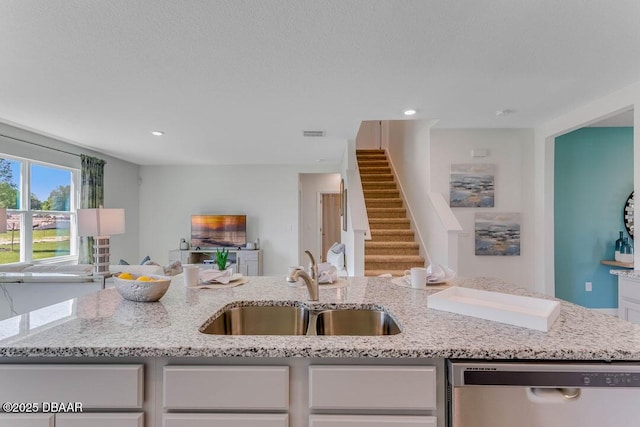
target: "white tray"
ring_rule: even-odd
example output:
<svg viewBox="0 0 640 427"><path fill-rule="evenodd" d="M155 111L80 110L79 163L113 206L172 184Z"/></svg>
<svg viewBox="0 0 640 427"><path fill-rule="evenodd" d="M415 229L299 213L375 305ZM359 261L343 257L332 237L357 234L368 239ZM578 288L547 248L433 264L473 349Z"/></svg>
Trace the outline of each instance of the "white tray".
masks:
<svg viewBox="0 0 640 427"><path fill-rule="evenodd" d="M428 307L433 309L447 311L465 315L538 330L546 332L560 314L560 303L557 301L507 294L460 287L452 287L428 296Z"/></svg>

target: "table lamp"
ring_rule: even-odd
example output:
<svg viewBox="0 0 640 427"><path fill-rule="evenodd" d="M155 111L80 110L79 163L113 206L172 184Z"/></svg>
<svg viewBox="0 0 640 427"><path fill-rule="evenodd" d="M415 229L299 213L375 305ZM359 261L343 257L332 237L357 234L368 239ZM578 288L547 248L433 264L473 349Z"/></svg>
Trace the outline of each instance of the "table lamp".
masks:
<svg viewBox="0 0 640 427"><path fill-rule="evenodd" d="M109 249L110 244L109 241L110 236L125 233L125 222L124 209L90 208L92 209L80 209L77 211L78 225L78 234L81 236L94 236L93 252L94 256L95 274L106 274L109 270L109 260L110 256Z"/></svg>

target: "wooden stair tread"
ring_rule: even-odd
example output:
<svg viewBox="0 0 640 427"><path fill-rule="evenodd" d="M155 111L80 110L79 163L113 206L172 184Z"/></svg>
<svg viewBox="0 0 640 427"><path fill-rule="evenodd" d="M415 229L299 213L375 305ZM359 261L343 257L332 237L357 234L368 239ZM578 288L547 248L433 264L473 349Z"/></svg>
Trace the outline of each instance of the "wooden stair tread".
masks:
<svg viewBox="0 0 640 427"><path fill-rule="evenodd" d="M390 262L388 263L397 262L424 262L424 258L418 255L365 255L365 262L369 261L372 262Z"/></svg>
<svg viewBox="0 0 640 427"><path fill-rule="evenodd" d="M374 230L371 230L372 235L383 235L402 234L411 234L415 233L411 230L405 230L385 229L378 229Z"/></svg>
<svg viewBox="0 0 640 427"><path fill-rule="evenodd" d="M376 277L383 274L392 274L392 276L396 277L400 277L404 275L404 270L365 270L364 274L368 277Z"/></svg>
<svg viewBox="0 0 640 427"><path fill-rule="evenodd" d="M370 240L365 242L365 248L394 248L398 247L405 248L419 248L418 244L414 242L398 241L376 241Z"/></svg>

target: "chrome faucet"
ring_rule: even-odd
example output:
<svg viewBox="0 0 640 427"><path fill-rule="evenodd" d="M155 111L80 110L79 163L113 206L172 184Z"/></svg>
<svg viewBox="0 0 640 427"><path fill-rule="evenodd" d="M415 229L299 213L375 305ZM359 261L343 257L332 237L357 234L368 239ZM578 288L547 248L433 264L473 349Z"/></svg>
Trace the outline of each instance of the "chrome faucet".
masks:
<svg viewBox="0 0 640 427"><path fill-rule="evenodd" d="M310 275L302 269L298 269L293 272L290 276L287 276L286 280L291 283L295 282L300 278L305 282L309 295L308 301L319 301L319 296L318 275L316 262L310 251L306 250L305 252L309 257L311 261Z"/></svg>

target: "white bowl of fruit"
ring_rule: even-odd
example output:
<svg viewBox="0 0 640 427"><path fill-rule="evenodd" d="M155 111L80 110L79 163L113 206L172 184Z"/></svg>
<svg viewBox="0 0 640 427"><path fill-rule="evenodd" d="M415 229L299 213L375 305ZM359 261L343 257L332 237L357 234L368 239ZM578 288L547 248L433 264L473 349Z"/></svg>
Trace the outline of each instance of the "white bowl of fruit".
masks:
<svg viewBox="0 0 640 427"><path fill-rule="evenodd" d="M122 273L114 277L114 283L116 288L122 297L130 301L145 302L154 302L162 298L168 289L171 282L171 278L166 276L154 275L137 275L129 273Z"/></svg>

